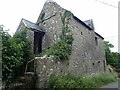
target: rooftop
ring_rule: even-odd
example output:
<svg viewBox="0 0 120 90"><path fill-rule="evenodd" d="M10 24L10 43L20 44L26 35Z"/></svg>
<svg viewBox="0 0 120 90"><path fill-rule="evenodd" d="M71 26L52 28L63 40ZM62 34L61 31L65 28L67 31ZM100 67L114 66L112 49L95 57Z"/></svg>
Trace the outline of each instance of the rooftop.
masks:
<svg viewBox="0 0 120 90"><path fill-rule="evenodd" d="M92 19L84 21L85 24L94 30L94 27L93 20Z"/></svg>
<svg viewBox="0 0 120 90"><path fill-rule="evenodd" d="M36 24L27 20L22 18L22 20L21 20L24 24L24 25L29 27L31 29L38 32L39 31L43 32L43 30Z"/></svg>

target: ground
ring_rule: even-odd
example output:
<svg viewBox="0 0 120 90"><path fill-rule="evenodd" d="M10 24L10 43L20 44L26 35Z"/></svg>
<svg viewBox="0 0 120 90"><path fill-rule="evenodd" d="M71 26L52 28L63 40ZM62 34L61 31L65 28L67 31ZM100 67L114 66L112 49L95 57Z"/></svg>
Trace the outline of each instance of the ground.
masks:
<svg viewBox="0 0 120 90"><path fill-rule="evenodd" d="M102 87L100 88L120 88L120 79L116 82L114 82L109 84Z"/></svg>

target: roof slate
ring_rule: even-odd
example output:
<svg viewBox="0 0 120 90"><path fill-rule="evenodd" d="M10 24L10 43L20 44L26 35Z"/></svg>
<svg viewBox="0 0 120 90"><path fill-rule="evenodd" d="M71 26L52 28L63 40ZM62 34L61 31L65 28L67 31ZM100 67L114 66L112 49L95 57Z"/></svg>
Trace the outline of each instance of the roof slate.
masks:
<svg viewBox="0 0 120 90"><path fill-rule="evenodd" d="M93 20L92 19L84 21L85 24L94 30L94 27Z"/></svg>
<svg viewBox="0 0 120 90"><path fill-rule="evenodd" d="M27 26L31 29L35 31L39 31L44 32L38 25L25 19L22 19L22 21L25 25L26 26Z"/></svg>
<svg viewBox="0 0 120 90"><path fill-rule="evenodd" d="M101 35L96 32L95 33L96 35L103 39L104 39Z"/></svg>
<svg viewBox="0 0 120 90"><path fill-rule="evenodd" d="M80 23L90 30L94 30L84 22L80 20L80 19L73 15L73 18Z"/></svg>

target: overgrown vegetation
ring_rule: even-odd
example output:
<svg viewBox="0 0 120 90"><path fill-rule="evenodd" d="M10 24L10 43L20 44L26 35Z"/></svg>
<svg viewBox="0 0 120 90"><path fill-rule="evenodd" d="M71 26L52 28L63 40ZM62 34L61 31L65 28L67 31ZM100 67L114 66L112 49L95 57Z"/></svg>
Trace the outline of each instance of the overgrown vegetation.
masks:
<svg viewBox="0 0 120 90"><path fill-rule="evenodd" d="M41 22L44 22L45 13L44 12L42 13L40 18Z"/></svg>
<svg viewBox="0 0 120 90"><path fill-rule="evenodd" d="M47 85L45 86L50 89L61 88L82 88L82 90L84 90L84 88L98 88L111 82L117 81L116 80L117 74L115 73L104 73L91 77L77 77L69 75L63 76L59 76L51 75L50 79L49 80Z"/></svg>
<svg viewBox="0 0 120 90"><path fill-rule="evenodd" d="M72 47L65 42L65 41L62 40L58 42L57 43L52 45L49 49L44 52L43 54L47 54L48 56L52 56L50 55L55 56L53 57L57 60L68 60L69 58L70 53L71 54Z"/></svg>
<svg viewBox="0 0 120 90"><path fill-rule="evenodd" d="M62 29L62 34L60 35L60 39L64 41L65 41L66 44L71 45L72 45L73 39L72 35L70 33L70 29L69 31L68 26L64 27Z"/></svg>
<svg viewBox="0 0 120 90"><path fill-rule="evenodd" d="M107 64L109 64L113 66L115 70L115 71L120 72L120 53L114 52L113 52L109 49L115 47L110 43L108 41L104 41L105 51Z"/></svg>
<svg viewBox="0 0 120 90"><path fill-rule="evenodd" d="M9 83L11 79L16 78L18 76L22 75L24 73L24 69L25 65L32 57L31 58L32 54L31 49L30 43L31 45L31 41L29 41L26 37L27 33L26 33L28 29L27 27L23 30L19 32L16 32L14 36L13 37L8 34L8 33L4 31L2 26L1 25L2 31L0 33L2 36L2 45L3 43L2 50L2 72L3 76L2 74L3 78L2 76L3 81L5 81Z"/></svg>
<svg viewBox="0 0 120 90"><path fill-rule="evenodd" d="M60 34L60 38L61 40L49 47L46 51L42 53L42 55L46 55L45 54L49 56L51 55L54 56L55 59L58 60L68 60L71 53L72 47L73 38L71 32L70 34L70 29L69 31L68 26L65 20L69 18L70 18L71 14L69 11L65 11L63 15L63 17L61 14L61 19L63 24L61 36Z"/></svg>
<svg viewBox="0 0 120 90"><path fill-rule="evenodd" d="M62 15L61 13L61 20L64 26L66 25L66 21L65 23L66 19L69 20L72 14L70 11L65 10L64 14Z"/></svg>

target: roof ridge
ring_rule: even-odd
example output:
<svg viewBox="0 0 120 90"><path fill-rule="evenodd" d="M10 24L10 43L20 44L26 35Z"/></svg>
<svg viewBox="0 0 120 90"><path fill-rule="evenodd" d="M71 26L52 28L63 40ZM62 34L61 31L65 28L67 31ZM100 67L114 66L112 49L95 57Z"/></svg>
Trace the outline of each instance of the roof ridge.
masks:
<svg viewBox="0 0 120 90"><path fill-rule="evenodd" d="M103 39L104 39L101 35L96 32L95 33L95 34L102 38Z"/></svg>
<svg viewBox="0 0 120 90"><path fill-rule="evenodd" d="M46 2L55 2L52 0L46 0Z"/></svg>
<svg viewBox="0 0 120 90"><path fill-rule="evenodd" d="M23 18L21 19L26 21L37 25L37 24L30 21L26 19Z"/></svg>
<svg viewBox="0 0 120 90"><path fill-rule="evenodd" d="M94 30L89 26L83 21L77 17L73 15L73 18L82 24L90 30Z"/></svg>

